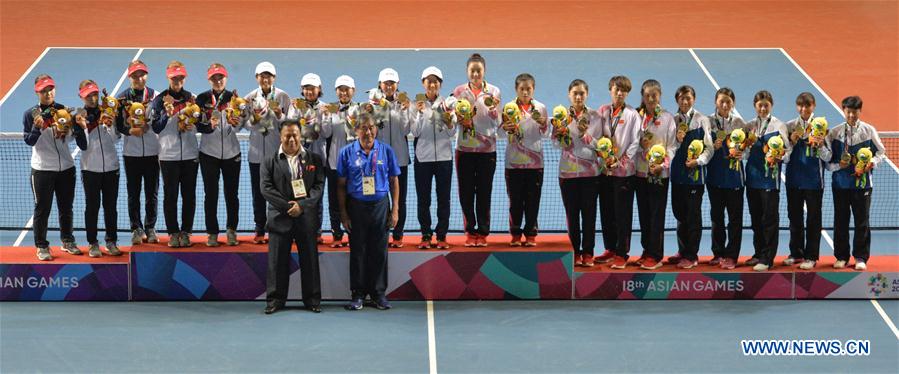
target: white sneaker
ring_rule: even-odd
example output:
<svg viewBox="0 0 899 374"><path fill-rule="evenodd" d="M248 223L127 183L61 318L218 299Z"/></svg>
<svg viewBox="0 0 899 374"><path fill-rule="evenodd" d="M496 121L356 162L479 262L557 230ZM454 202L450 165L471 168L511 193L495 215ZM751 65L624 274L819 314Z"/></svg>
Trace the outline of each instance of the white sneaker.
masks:
<svg viewBox="0 0 899 374"><path fill-rule="evenodd" d="M801 264L800 264L799 268L803 270L812 270L816 265L816 261L812 260L806 260Z"/></svg>
<svg viewBox="0 0 899 374"><path fill-rule="evenodd" d="M787 266L791 266L798 263L796 258L790 256L783 261L783 265Z"/></svg>
<svg viewBox="0 0 899 374"><path fill-rule="evenodd" d="M769 269L769 265L762 263L757 263L753 268L754 271L761 272L767 271Z"/></svg>
<svg viewBox="0 0 899 374"><path fill-rule="evenodd" d="M53 258L50 251L49 247L41 247L37 248L37 258L41 261L51 261Z"/></svg>
<svg viewBox="0 0 899 374"><path fill-rule="evenodd" d="M102 253L98 244L96 243L92 243L94 244L90 244L88 253L90 258L97 258L102 257Z"/></svg>
<svg viewBox="0 0 899 374"><path fill-rule="evenodd" d="M863 261L858 261L857 259L855 266L855 270L862 271L866 270L867 268L866 263Z"/></svg>
<svg viewBox="0 0 899 374"><path fill-rule="evenodd" d="M846 267L847 263L847 261L842 260L838 260L833 264L833 268L838 269L842 269Z"/></svg>

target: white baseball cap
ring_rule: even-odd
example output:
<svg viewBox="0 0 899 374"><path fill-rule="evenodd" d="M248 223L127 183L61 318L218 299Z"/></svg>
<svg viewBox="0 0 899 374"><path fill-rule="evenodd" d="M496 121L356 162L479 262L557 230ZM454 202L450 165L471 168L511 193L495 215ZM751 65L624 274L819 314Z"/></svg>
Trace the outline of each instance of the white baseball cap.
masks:
<svg viewBox="0 0 899 374"><path fill-rule="evenodd" d="M255 74L258 75L262 73L267 72L273 75L277 75L276 74L275 66L271 63L267 61L262 61L264 62L261 62L257 65L255 70Z"/></svg>
<svg viewBox="0 0 899 374"><path fill-rule="evenodd" d="M443 79L442 73L440 69L434 66L430 66L426 68L425 68L422 73L421 78L423 80L429 76L429 75L433 75L437 77L441 82Z"/></svg>
<svg viewBox="0 0 899 374"><path fill-rule="evenodd" d="M316 74L312 73L307 73L302 77L300 86L305 86L310 85L314 86L321 87L321 81L320 77Z"/></svg>
<svg viewBox="0 0 899 374"><path fill-rule="evenodd" d="M386 68L380 71L378 81L381 82L391 81L395 82L399 82L399 76L395 69L390 68Z"/></svg>
<svg viewBox="0 0 899 374"><path fill-rule="evenodd" d="M336 79L335 84L335 89L340 87L341 86L346 86L350 88L355 88L355 84L353 78L347 75L341 75Z"/></svg>

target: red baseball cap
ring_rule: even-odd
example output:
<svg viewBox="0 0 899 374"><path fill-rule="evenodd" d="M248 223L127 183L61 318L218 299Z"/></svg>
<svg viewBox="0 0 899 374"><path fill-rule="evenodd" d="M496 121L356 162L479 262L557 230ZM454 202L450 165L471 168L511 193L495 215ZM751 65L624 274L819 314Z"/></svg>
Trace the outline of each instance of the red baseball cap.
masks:
<svg viewBox="0 0 899 374"><path fill-rule="evenodd" d="M186 77L187 75L186 69L182 66L172 66L174 67L167 68L166 72L167 74L167 78L172 78L177 76L181 76Z"/></svg>
<svg viewBox="0 0 899 374"><path fill-rule="evenodd" d="M87 84L79 90L79 95L82 99L87 97L88 96L93 93L97 93L99 92L99 88L94 84Z"/></svg>
<svg viewBox="0 0 899 374"><path fill-rule="evenodd" d="M209 68L207 71L207 79L210 79L213 75L220 74L227 78L228 74L227 71L224 67L220 66L216 66Z"/></svg>
<svg viewBox="0 0 899 374"><path fill-rule="evenodd" d="M56 85L53 79L49 77L45 77L36 82L34 88L35 92L39 92L50 86L55 87Z"/></svg>
<svg viewBox="0 0 899 374"><path fill-rule="evenodd" d="M129 66L127 73L128 76L130 76L134 73L139 71L143 71L144 73L148 73L148 71L147 67L143 64L140 63Z"/></svg>

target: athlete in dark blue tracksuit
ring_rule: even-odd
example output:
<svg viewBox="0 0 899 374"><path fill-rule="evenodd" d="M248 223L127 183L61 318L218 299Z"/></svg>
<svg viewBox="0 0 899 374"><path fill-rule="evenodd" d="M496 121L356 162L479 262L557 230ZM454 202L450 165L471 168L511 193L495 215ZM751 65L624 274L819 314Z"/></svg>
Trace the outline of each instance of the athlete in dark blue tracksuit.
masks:
<svg viewBox="0 0 899 374"><path fill-rule="evenodd" d="M780 187L782 164L789 161L791 148L789 144L788 132L784 123L770 114L770 109L773 105L773 97L766 91L761 91L755 95L754 100L758 116L749 122L747 126L750 132L755 134L756 140L747 150L749 154L746 164L746 174L747 200L749 208L753 233L753 245L756 253L746 264L754 267L755 271L765 271L772 267L778 244ZM765 146L771 138L780 135L784 143L784 154L781 160L775 163L776 167L767 166Z"/></svg>
<svg viewBox="0 0 899 374"><path fill-rule="evenodd" d="M734 269L741 249L744 203L743 196L744 192L745 170L742 157L735 159L729 158L730 146L728 141L721 141L719 148L714 151L713 156L707 167L707 173L706 186L709 194L713 259L718 259L721 267L725 269ZM709 118L711 131L716 133L724 130L725 140L735 129L745 129L745 124L742 119L735 115L728 113L725 117L717 113ZM727 225L724 218L725 210L727 214Z"/></svg>
<svg viewBox="0 0 899 374"><path fill-rule="evenodd" d="M786 265L800 264L802 268L808 270L813 268L819 256L822 222L822 204L824 188L824 175L825 163L831 159L830 149L825 146L811 146L808 129L813 118L814 98L810 93L801 93L797 99L797 106L800 110L800 116L786 123L787 130L790 134L793 148L790 159L786 166L786 177L785 181L790 232L790 255L784 263ZM820 145L825 139L820 139Z"/></svg>
<svg viewBox="0 0 899 374"><path fill-rule="evenodd" d="M856 260L855 270L866 270L866 263L870 254L870 237L869 215L872 191L874 183L872 170L885 160L884 148L876 129L871 125L859 120L862 104L861 99L855 95L844 99L842 103L843 112L847 122L832 128L826 137L826 144L830 144L832 156L827 168L832 171L832 185L834 209L834 256L836 257L835 268L842 268L846 266L850 258L849 225L850 213L854 220L854 235L851 254ZM873 156L861 175L856 175L857 160L856 156L861 148L869 148Z"/></svg>

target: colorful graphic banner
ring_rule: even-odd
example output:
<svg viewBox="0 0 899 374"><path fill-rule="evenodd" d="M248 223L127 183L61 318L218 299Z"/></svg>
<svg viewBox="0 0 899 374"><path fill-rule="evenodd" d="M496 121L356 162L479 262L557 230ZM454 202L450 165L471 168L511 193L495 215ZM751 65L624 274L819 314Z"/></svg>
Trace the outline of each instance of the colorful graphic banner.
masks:
<svg viewBox="0 0 899 374"><path fill-rule="evenodd" d="M0 264L0 300L7 301L129 301L128 266L125 262L114 264Z"/></svg>
<svg viewBox="0 0 899 374"><path fill-rule="evenodd" d="M443 252L390 252L388 274L388 295L396 300L451 299L570 299L572 254L565 252ZM243 300L264 299L267 265L267 253L147 252L135 252L132 258L132 299L137 300ZM340 300L349 298L349 252L321 252L319 258L323 299ZM301 299L301 288L298 255L292 255L289 299Z"/></svg>
<svg viewBox="0 0 899 374"><path fill-rule="evenodd" d="M815 273L796 273L795 288L795 296L799 299L822 299L826 298L841 299L899 299L899 272L817 272Z"/></svg>
<svg viewBox="0 0 899 374"><path fill-rule="evenodd" d="M772 272L766 273L746 273L742 272L720 273L633 273L591 272L576 274L575 285L575 298L580 299L788 299L792 298L793 274Z"/></svg>
<svg viewBox="0 0 899 374"><path fill-rule="evenodd" d="M455 300L462 299L477 300L500 299L571 299L571 273L573 257L571 252L450 252L402 253L390 254L390 282L389 297L398 300Z"/></svg>

